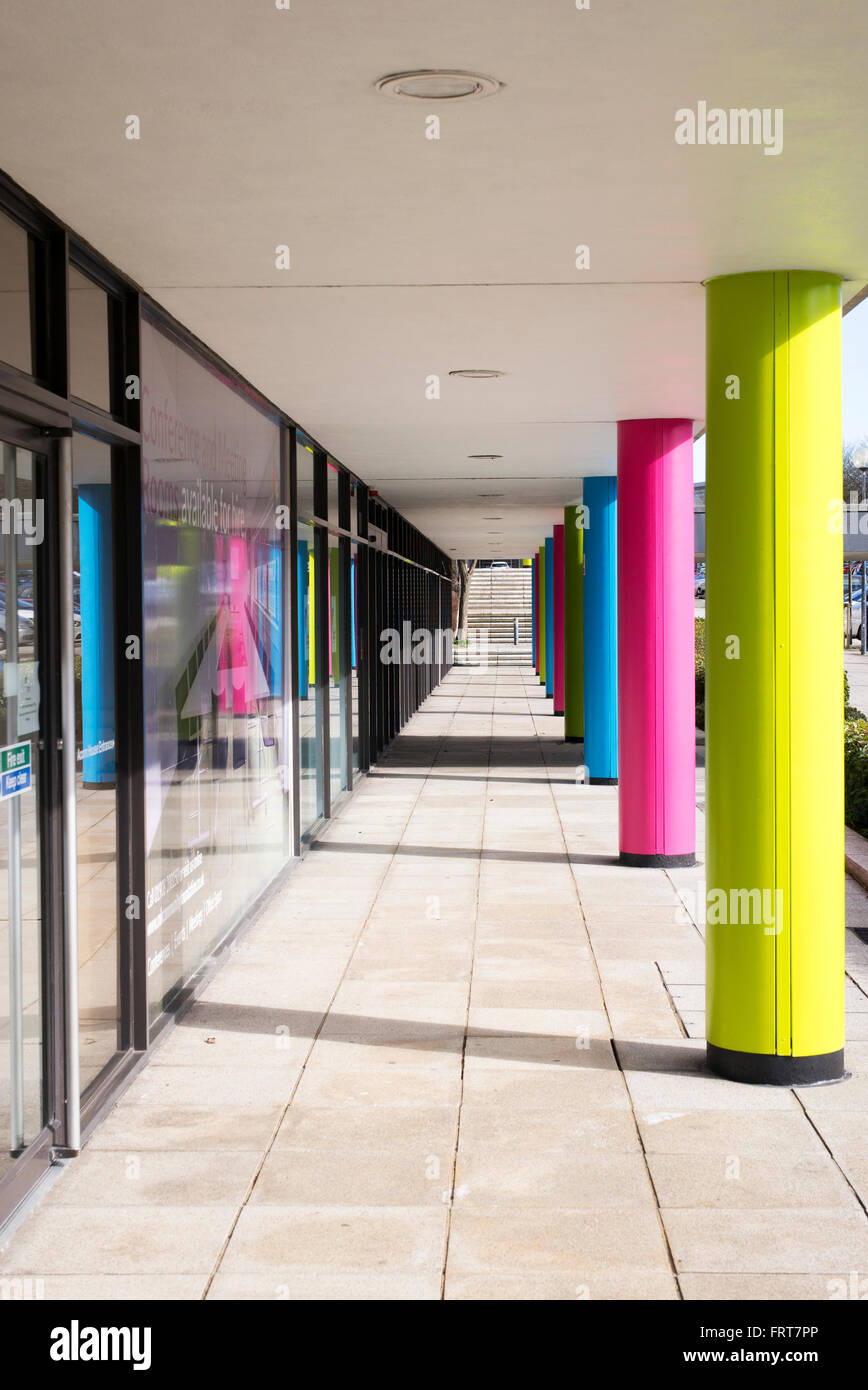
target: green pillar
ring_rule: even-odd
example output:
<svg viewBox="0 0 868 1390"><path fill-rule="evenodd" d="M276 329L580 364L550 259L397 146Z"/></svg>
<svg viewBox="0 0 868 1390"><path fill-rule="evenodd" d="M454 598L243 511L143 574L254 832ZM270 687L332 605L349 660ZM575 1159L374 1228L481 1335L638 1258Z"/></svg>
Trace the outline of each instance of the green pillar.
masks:
<svg viewBox="0 0 868 1390"><path fill-rule="evenodd" d="M540 683L545 687L546 681L546 558L545 543L539 547L538 556L538 603L539 625L539 660L540 670L539 675Z"/></svg>
<svg viewBox="0 0 868 1390"><path fill-rule="evenodd" d="M731 1079L782 1084L838 1079L843 1075L844 1012L843 739L841 697L841 537L830 523L830 502L841 495L841 411L840 280L832 274L797 271L754 273L717 278L708 284L706 747L707 781L707 1035L710 1066Z"/></svg>
<svg viewBox="0 0 868 1390"><path fill-rule="evenodd" d="M581 742L583 738L583 633L582 620L583 550L582 507L570 506L564 509L564 636L565 742Z"/></svg>

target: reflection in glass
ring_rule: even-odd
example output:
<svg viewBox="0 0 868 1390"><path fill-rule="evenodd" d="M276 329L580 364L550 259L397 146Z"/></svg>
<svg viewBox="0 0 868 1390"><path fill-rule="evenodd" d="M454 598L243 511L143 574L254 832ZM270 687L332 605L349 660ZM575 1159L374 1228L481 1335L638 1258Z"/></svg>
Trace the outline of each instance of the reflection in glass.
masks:
<svg viewBox="0 0 868 1390"><path fill-rule="evenodd" d="M300 521L311 521L314 517L314 470L315 460L312 446L304 440L300 432L297 436L296 458L297 514Z"/></svg>
<svg viewBox="0 0 868 1390"><path fill-rule="evenodd" d="M26 230L0 212L0 360L31 375L33 371L31 312L30 241Z"/></svg>
<svg viewBox="0 0 868 1390"><path fill-rule="evenodd" d="M85 435L75 435L73 443L73 581L77 768L76 785L80 1057L82 1089L95 1079L120 1046L119 931L118 901L115 688L114 547L112 516L111 448Z"/></svg>
<svg viewBox="0 0 868 1390"><path fill-rule="evenodd" d="M331 527L338 527L340 523L339 506L340 474L335 464L329 458L326 468L327 498L327 519Z"/></svg>
<svg viewBox="0 0 868 1390"><path fill-rule="evenodd" d="M107 411L111 410L109 359L109 299L107 293L76 268L70 265L68 272L69 300L69 365L71 394Z"/></svg>
<svg viewBox="0 0 868 1390"><path fill-rule="evenodd" d="M315 620L316 609L315 528L299 522L296 547L298 580L299 754L300 800L300 827L303 836L323 813L322 702L322 688L316 681L316 643Z"/></svg>
<svg viewBox="0 0 868 1390"><path fill-rule="evenodd" d="M143 519L147 882L147 950L151 1010L157 1015L285 865L289 855L288 770L292 751L284 748L286 683L283 665L283 531L280 526L280 437L278 423L147 320L142 326Z"/></svg>
<svg viewBox="0 0 868 1390"><path fill-rule="evenodd" d="M4 751L2 772L8 788L10 771L18 768L25 789L0 801L0 1076L0 1175L43 1127L43 1014L41 980L42 907L40 889L39 741L40 729L38 615L42 606L37 584L36 546L41 537L41 501L35 498L35 458L28 451L3 443L0 489L4 513L12 522L0 531L0 735ZM24 770L30 765L29 784Z"/></svg>
<svg viewBox="0 0 868 1390"><path fill-rule="evenodd" d="M345 647L348 635L343 629L341 600L344 574L344 555L341 543L337 537L328 534L328 566L330 633L329 659L330 791L332 803L347 785L346 772L347 681L345 673L347 664Z"/></svg>
<svg viewBox="0 0 868 1390"><path fill-rule="evenodd" d="M350 661L351 712L352 722L352 765L354 773L360 770L358 657L359 649L359 547L355 542L351 544L350 625L351 642Z"/></svg>

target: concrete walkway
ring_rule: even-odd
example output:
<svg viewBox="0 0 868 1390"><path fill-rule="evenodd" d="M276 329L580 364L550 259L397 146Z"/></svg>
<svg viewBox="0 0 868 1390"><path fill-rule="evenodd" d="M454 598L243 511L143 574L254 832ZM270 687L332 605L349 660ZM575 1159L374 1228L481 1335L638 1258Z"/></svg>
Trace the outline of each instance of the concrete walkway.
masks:
<svg viewBox="0 0 868 1390"><path fill-rule="evenodd" d="M617 790L576 784L576 755L527 667L455 670L427 702L110 1115L0 1256L3 1273L35 1279L46 1298L483 1299L828 1298L868 1274L868 947L852 936L848 987L850 1082L801 1091L743 1087L705 1075L702 1036L703 941L690 913L702 870L634 870L617 867ZM865 921L865 891L850 883L850 909Z"/></svg>

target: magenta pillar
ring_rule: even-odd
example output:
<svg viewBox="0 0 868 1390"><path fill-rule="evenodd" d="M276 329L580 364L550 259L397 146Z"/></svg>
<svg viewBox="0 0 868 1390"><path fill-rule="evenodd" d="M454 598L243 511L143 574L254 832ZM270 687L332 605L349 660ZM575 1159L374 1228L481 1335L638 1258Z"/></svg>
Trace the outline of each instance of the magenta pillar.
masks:
<svg viewBox="0 0 868 1390"><path fill-rule="evenodd" d="M618 423L618 680L619 806L621 862L633 865L669 866L695 863L694 545L692 421L683 419L626 420Z"/></svg>
<svg viewBox="0 0 868 1390"><path fill-rule="evenodd" d="M563 716L565 708L564 663L564 529L563 525L555 525L553 529L554 595L553 630L554 658L553 713Z"/></svg>

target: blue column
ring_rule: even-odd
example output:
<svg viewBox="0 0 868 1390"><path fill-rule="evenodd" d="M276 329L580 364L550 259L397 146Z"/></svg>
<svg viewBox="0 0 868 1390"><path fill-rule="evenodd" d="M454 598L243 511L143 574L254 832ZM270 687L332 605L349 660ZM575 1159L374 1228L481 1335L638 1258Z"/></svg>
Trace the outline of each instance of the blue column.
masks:
<svg viewBox="0 0 868 1390"><path fill-rule="evenodd" d="M588 527L584 535L585 569L583 588L584 664L584 702L585 724L584 757L590 783L613 784L618 781L617 674L617 525L616 477L612 476L585 477L582 499L588 510Z"/></svg>
<svg viewBox="0 0 868 1390"><path fill-rule="evenodd" d="M309 577L308 554L309 548L307 542L299 540L297 544L298 594L298 657L299 679L299 698L303 699L307 698L309 685L308 668L309 635L308 622L308 591Z"/></svg>
<svg viewBox="0 0 868 1390"><path fill-rule="evenodd" d="M80 586L82 743L84 750L108 743L105 751L88 754L82 759L82 781L89 785L113 785L116 779L114 661L115 638L114 625L112 529L112 497L110 484L83 484L78 488L79 556Z"/></svg>
<svg viewBox="0 0 868 1390"><path fill-rule="evenodd" d="M546 625L545 680L546 698L553 698L554 692L554 576L553 537L548 537L545 542L545 621Z"/></svg>
<svg viewBox="0 0 868 1390"><path fill-rule="evenodd" d="M351 637L351 667L354 671L357 665L356 646L356 623L358 567L357 556L353 555L351 559L351 583L350 587L351 599L350 631Z"/></svg>
<svg viewBox="0 0 868 1390"><path fill-rule="evenodd" d="M282 546L280 542L272 542L269 549L267 608L269 628L269 655L270 661L271 695L283 697L283 629L281 604L282 588Z"/></svg>

